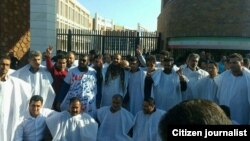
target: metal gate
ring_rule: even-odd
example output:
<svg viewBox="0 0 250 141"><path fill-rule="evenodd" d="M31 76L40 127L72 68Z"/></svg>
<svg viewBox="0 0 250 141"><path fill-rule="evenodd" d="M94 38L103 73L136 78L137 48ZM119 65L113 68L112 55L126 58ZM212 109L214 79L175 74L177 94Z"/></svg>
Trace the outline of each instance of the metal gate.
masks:
<svg viewBox="0 0 250 141"><path fill-rule="evenodd" d="M157 52L160 50L161 34L156 32L148 32L126 31L106 31L94 30L66 29L57 29L57 38L56 49L64 51L73 51L77 54L88 54L90 50L94 50L101 54L108 53L112 55L116 53L119 53L124 56L131 55L135 55L135 50L138 45L140 45L140 48L145 52L143 53Z"/></svg>

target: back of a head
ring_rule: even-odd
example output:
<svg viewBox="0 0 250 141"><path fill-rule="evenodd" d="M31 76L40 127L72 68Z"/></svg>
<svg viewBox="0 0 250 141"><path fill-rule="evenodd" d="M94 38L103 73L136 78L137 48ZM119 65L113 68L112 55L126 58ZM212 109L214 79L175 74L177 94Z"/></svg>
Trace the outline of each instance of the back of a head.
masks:
<svg viewBox="0 0 250 141"><path fill-rule="evenodd" d="M213 102L208 100L195 99L191 100L184 101L178 104L168 111L162 118L159 124L159 129L162 140L166 140L169 126L177 125L232 125L231 121L220 107L220 106Z"/></svg>
<svg viewBox="0 0 250 141"><path fill-rule="evenodd" d="M184 124L203 125L226 125L231 124L231 121L220 107L220 106L215 103L211 101L206 100L194 99L195 100L190 100L184 101L177 105L171 109L169 111L165 116L165 120L166 124L173 124L173 125L177 124L181 124L186 125Z"/></svg>

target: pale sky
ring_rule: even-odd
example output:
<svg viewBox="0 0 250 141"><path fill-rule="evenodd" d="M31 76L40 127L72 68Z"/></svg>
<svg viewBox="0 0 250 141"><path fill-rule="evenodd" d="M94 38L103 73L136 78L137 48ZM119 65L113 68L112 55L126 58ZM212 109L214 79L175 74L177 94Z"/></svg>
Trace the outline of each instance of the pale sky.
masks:
<svg viewBox="0 0 250 141"><path fill-rule="evenodd" d="M113 19L115 23L116 24L134 29L137 29L137 25L138 23L150 31L156 31L157 29L157 19L160 13L161 1L162 0L77 0L87 9L88 9L92 16L97 12L100 16L109 19Z"/></svg>

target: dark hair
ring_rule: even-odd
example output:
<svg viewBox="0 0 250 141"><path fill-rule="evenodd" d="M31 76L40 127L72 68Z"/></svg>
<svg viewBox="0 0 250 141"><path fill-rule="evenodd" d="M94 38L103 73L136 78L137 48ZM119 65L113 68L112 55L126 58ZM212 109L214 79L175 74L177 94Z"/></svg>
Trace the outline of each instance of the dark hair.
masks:
<svg viewBox="0 0 250 141"><path fill-rule="evenodd" d="M149 103L151 105L155 105L155 101L154 98L150 97L146 97L145 96L144 101Z"/></svg>
<svg viewBox="0 0 250 141"><path fill-rule="evenodd" d="M102 54L98 54L94 56L94 59L102 59L103 57L103 55Z"/></svg>
<svg viewBox="0 0 250 141"><path fill-rule="evenodd" d="M32 101L38 102L36 101L41 101L42 104L43 102L43 98L39 95L33 95L30 100L29 103L30 105Z"/></svg>
<svg viewBox="0 0 250 141"><path fill-rule="evenodd" d="M89 54L94 55L96 55L98 53L93 49L89 51Z"/></svg>
<svg viewBox="0 0 250 141"><path fill-rule="evenodd" d="M11 61L11 57L7 54L1 54L0 56L0 60L6 59Z"/></svg>
<svg viewBox="0 0 250 141"><path fill-rule="evenodd" d="M112 96L112 99L119 98L122 102L123 100L123 96L119 94L116 94Z"/></svg>
<svg viewBox="0 0 250 141"><path fill-rule="evenodd" d="M165 57L169 57L170 56L170 52L165 50L161 50L159 54L165 56Z"/></svg>
<svg viewBox="0 0 250 141"><path fill-rule="evenodd" d="M56 60L61 59L67 59L66 55L64 53L60 53L56 55Z"/></svg>
<svg viewBox="0 0 250 141"><path fill-rule="evenodd" d="M218 68L218 64L213 60L209 60L208 59L207 64L212 64L217 68Z"/></svg>
<svg viewBox="0 0 250 141"><path fill-rule="evenodd" d="M87 57L89 60L89 55L85 54L80 54L79 57L79 59L81 59L85 57Z"/></svg>
<svg viewBox="0 0 250 141"><path fill-rule="evenodd" d="M194 99L192 100L187 100L182 102L178 104L172 108L164 115L160 121L159 126L159 132L161 137L163 141L167 141L167 136L168 126L171 125L231 125L232 123L223 110L214 102L207 100L198 99Z"/></svg>
<svg viewBox="0 0 250 141"><path fill-rule="evenodd" d="M137 57L133 56L132 55L129 59L129 62L136 62L134 61L138 62L138 61Z"/></svg>
<svg viewBox="0 0 250 141"><path fill-rule="evenodd" d="M237 58L241 61L243 61L243 58L241 54L237 53L234 53L230 55L229 58L229 59L233 58Z"/></svg>
<svg viewBox="0 0 250 141"><path fill-rule="evenodd" d="M172 57L164 57L163 61L165 62L174 61L174 58Z"/></svg>
<svg viewBox="0 0 250 141"><path fill-rule="evenodd" d="M151 61L155 63L156 63L156 59L155 55L150 55L146 58L146 62Z"/></svg>
<svg viewBox="0 0 250 141"><path fill-rule="evenodd" d="M73 102L77 102L77 101L81 103L81 102L80 98L76 97L72 97L70 100L69 104L72 104Z"/></svg>

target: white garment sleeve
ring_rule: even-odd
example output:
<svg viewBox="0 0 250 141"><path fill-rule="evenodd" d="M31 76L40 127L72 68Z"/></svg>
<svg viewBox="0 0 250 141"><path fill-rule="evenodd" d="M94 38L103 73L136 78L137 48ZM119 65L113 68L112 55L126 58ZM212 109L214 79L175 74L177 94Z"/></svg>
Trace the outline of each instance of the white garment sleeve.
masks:
<svg viewBox="0 0 250 141"><path fill-rule="evenodd" d="M23 141L23 132L24 134L23 122L19 125L18 126L15 132L14 141Z"/></svg>
<svg viewBox="0 0 250 141"><path fill-rule="evenodd" d="M146 66L146 61L143 55L138 55L138 59L142 66Z"/></svg>
<svg viewBox="0 0 250 141"><path fill-rule="evenodd" d="M72 72L70 71L69 71L64 79L64 81L68 84L70 84L70 81L72 76Z"/></svg>

